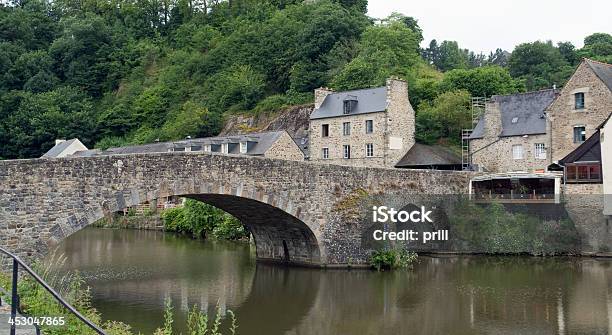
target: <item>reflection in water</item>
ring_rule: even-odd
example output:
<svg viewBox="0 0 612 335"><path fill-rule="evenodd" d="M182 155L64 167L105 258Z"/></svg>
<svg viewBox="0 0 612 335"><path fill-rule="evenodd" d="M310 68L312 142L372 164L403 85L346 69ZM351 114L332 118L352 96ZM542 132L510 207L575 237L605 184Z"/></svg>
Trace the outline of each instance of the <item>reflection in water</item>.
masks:
<svg viewBox="0 0 612 335"><path fill-rule="evenodd" d="M245 244L200 242L156 232L108 230L89 228L72 235L59 248L68 257L67 268L81 270L92 289L95 305L105 318L125 321L141 332L150 333L162 324L164 298L169 295L178 311L177 324L184 325L186 309L194 304L206 306L211 313L218 302L224 311L229 308L237 313L240 334L586 334L612 334L612 261L593 259L557 259L493 257L423 257L413 270L382 273L367 271L324 270L291 268L255 264L252 250Z"/></svg>

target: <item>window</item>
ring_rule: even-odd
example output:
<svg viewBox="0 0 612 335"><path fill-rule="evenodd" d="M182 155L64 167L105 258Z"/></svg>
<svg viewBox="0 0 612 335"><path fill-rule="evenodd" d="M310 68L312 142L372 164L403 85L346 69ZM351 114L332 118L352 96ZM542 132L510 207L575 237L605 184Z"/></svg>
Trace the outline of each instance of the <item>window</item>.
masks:
<svg viewBox="0 0 612 335"><path fill-rule="evenodd" d="M350 145L343 145L343 155L344 159L350 159L351 157L351 150Z"/></svg>
<svg viewBox="0 0 612 335"><path fill-rule="evenodd" d="M247 153L248 146L247 142L240 142L240 153L245 154Z"/></svg>
<svg viewBox="0 0 612 335"><path fill-rule="evenodd" d="M328 159L329 157L329 148L322 148L322 159Z"/></svg>
<svg viewBox="0 0 612 335"><path fill-rule="evenodd" d="M227 154L229 153L229 148L228 143L223 143L221 149L222 149L222 153Z"/></svg>
<svg viewBox="0 0 612 335"><path fill-rule="evenodd" d="M329 137L329 124L323 124L322 127L322 131L321 136L324 137Z"/></svg>
<svg viewBox="0 0 612 335"><path fill-rule="evenodd" d="M351 102L347 100L343 102L343 114L350 114L351 110Z"/></svg>
<svg viewBox="0 0 612 335"><path fill-rule="evenodd" d="M343 135L345 136L349 136L351 131L351 126L350 122L344 122L343 125Z"/></svg>
<svg viewBox="0 0 612 335"><path fill-rule="evenodd" d="M545 144L543 143L536 143L535 146L535 158L538 159L546 159L546 151Z"/></svg>
<svg viewBox="0 0 612 335"><path fill-rule="evenodd" d="M580 110L580 109L584 109L585 107L584 93L580 92L579 93L575 93L575 109Z"/></svg>
<svg viewBox="0 0 612 335"><path fill-rule="evenodd" d="M585 164L586 163L570 163L566 164L565 173L566 183L586 183L601 182L601 165L597 162Z"/></svg>
<svg viewBox="0 0 612 335"><path fill-rule="evenodd" d="M213 151L211 150L211 146L209 143L208 145L204 145L204 150L205 152L209 152Z"/></svg>
<svg viewBox="0 0 612 335"><path fill-rule="evenodd" d="M512 147L512 151L513 159L518 160L516 159L521 159L525 158L522 156L524 155L523 146L521 145L513 145Z"/></svg>
<svg viewBox="0 0 612 335"><path fill-rule="evenodd" d="M586 135L585 126L575 126L574 129L574 143L581 143L585 141L586 139Z"/></svg>
<svg viewBox="0 0 612 335"><path fill-rule="evenodd" d="M366 146L366 157L373 157L374 155L374 147L372 143L367 143Z"/></svg>
<svg viewBox="0 0 612 335"><path fill-rule="evenodd" d="M370 134L373 133L373 120L366 120L365 125L365 130L366 134Z"/></svg>
<svg viewBox="0 0 612 335"><path fill-rule="evenodd" d="M192 145L190 149L190 151L200 151L202 150L202 146L200 145Z"/></svg>

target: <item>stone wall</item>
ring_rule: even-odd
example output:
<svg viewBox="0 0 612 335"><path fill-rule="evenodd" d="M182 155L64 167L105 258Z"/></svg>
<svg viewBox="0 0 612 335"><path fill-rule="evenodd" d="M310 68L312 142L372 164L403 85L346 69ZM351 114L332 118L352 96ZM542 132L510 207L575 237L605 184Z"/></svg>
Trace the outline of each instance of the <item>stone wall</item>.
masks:
<svg viewBox="0 0 612 335"><path fill-rule="evenodd" d="M385 127L385 113L374 113L350 115L339 117L311 120L310 129L310 160L341 165L360 166L385 166L385 148L386 144ZM343 145L351 145L351 159L343 159ZM374 147L374 157L366 157L366 143L372 143ZM351 132L349 136L343 136L343 122L350 122L351 126ZM373 133L367 135L365 129L366 120L373 120ZM325 124L329 125L329 137L322 137L322 126ZM328 148L329 152L329 159L323 159L322 154L323 148Z"/></svg>
<svg viewBox="0 0 612 335"><path fill-rule="evenodd" d="M364 232L351 224L351 211L345 211L348 197L356 191L373 194L459 194L467 192L471 173L393 169L361 168L272 159L197 152L120 155L82 158L75 157L47 160L40 159L0 161L0 244L26 258L42 256L67 236L104 217L130 206L173 195L197 199L211 204L226 211L241 220L254 236L258 259L313 265L359 264L367 262L368 249L362 245L360 237Z"/></svg>
<svg viewBox="0 0 612 335"><path fill-rule="evenodd" d="M612 229L609 218L603 215L604 205L603 184L564 184L563 188L565 207L570 217L575 223L581 235L583 243L582 249L583 253L607 253L612 252Z"/></svg>
<svg viewBox="0 0 612 335"><path fill-rule="evenodd" d="M563 88L560 93L559 97L554 101L548 109L549 117L551 121L552 135L552 160L557 161L561 159L578 147L581 143L574 143L573 127L577 125L582 125L586 126L586 138L590 137L596 130L596 129L608 116L612 111L612 94L605 84L596 75L584 60L579 66L574 74ZM584 93L585 99L585 109L575 110L575 99L574 94L579 92Z"/></svg>
<svg viewBox="0 0 612 335"><path fill-rule="evenodd" d="M310 120L309 139L310 160L318 162L352 166L387 167L393 167L408 151L415 144L415 113L408 99L408 88L406 82L398 79L389 79L386 84L387 98L387 110L379 112L353 115L344 115L322 119ZM351 159L344 159L343 145L351 145ZM372 120L374 127L373 133L366 134L365 124L366 120ZM343 122L351 122L351 135L343 135ZM366 157L366 145L369 143L373 144L374 150L374 157ZM315 101L319 95L322 99L330 92L318 89L315 93ZM322 125L329 125L329 137L322 137ZM322 149L327 147L329 151L329 159L323 159Z"/></svg>
<svg viewBox="0 0 612 335"><path fill-rule="evenodd" d="M390 78L387 82L387 104L388 106L386 115L387 131L387 149L385 162L385 166L392 167L402 158L415 143L415 112L409 101L408 86L405 81ZM395 139L401 139L401 147L396 149L391 146Z"/></svg>
<svg viewBox="0 0 612 335"><path fill-rule="evenodd" d="M282 136L265 152L264 157L268 158L299 161L304 161L304 155L303 153L295 142L289 135L287 132L283 132Z"/></svg>
<svg viewBox="0 0 612 335"><path fill-rule="evenodd" d="M535 170L545 170L549 164L547 159L537 159L535 156L535 143L541 143L546 144L548 140L548 135L530 135L526 137L519 136L503 137L493 140L485 138L481 139L475 139L470 141L472 156L472 162L481 166L492 172L525 171L533 172ZM513 145L522 145L524 153L523 159L513 159L512 149Z"/></svg>

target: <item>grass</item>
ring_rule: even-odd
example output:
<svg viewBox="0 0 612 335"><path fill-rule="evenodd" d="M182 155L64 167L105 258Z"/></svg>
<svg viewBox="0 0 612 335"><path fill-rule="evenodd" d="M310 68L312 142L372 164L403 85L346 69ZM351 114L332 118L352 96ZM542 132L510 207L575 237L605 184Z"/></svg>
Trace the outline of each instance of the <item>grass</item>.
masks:
<svg viewBox="0 0 612 335"><path fill-rule="evenodd" d="M105 332L110 335L135 335L130 325L121 322L113 321L102 322L102 315L91 305L91 292L80 275L76 272L67 272L61 270L66 261L66 256L53 254L43 262L35 263L32 267L38 274L66 300L82 314L96 325L100 325ZM40 328L45 335L92 335L97 334L57 302L54 297L25 272L20 272L20 280L18 284L21 310L28 316L37 316L64 317L66 324L62 326L46 326ZM217 305L216 318L209 324L209 317L195 306L189 311L188 323L189 335L221 335L225 334L220 329L222 315L219 305ZM173 331L174 313L170 299L166 299L164 326L155 331L153 335L180 335ZM11 289L11 280L8 274L0 273L0 286L9 293ZM226 334L237 335L237 322L234 313L228 309L231 324Z"/></svg>

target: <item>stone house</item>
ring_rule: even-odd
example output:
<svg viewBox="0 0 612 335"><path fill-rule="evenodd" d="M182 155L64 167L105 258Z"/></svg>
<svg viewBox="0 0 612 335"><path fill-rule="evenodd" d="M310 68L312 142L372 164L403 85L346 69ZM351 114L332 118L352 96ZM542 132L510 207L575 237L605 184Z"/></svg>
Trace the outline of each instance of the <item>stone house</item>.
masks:
<svg viewBox="0 0 612 335"><path fill-rule="evenodd" d="M500 96L494 96L486 103L484 112L476 126L469 137L469 153L472 165L480 170L492 172L509 172L513 171L536 172L544 172L550 163L549 144L545 111L557 96L558 92L552 89Z"/></svg>
<svg viewBox="0 0 612 335"><path fill-rule="evenodd" d="M76 153L75 156L90 156L124 154L171 152L214 152L224 154L229 154L255 156L277 159L300 161L304 161L304 155L301 149L286 131L273 131L269 132L265 132L228 136L222 136L205 138L187 139L179 141L167 142L160 142L142 145L111 148L104 150L92 150Z"/></svg>
<svg viewBox="0 0 612 335"><path fill-rule="evenodd" d="M415 113L408 99L408 90L406 82L398 79L389 79L383 87L371 88L341 92L335 92L326 88L315 89L315 99L314 110L310 116L309 137L310 161L355 166L394 167L415 143Z"/></svg>
<svg viewBox="0 0 612 335"><path fill-rule="evenodd" d="M579 146L596 132L598 127L612 112L612 65L587 59L583 60L567 83L560 92L559 97L546 109L549 121L548 131L551 135L550 142L553 162L560 160Z"/></svg>
<svg viewBox="0 0 612 335"><path fill-rule="evenodd" d="M78 152L84 151L88 150L86 146L78 139L74 138L69 140L63 140L59 139L55 141L55 146L45 153L41 158L60 158L72 155Z"/></svg>

